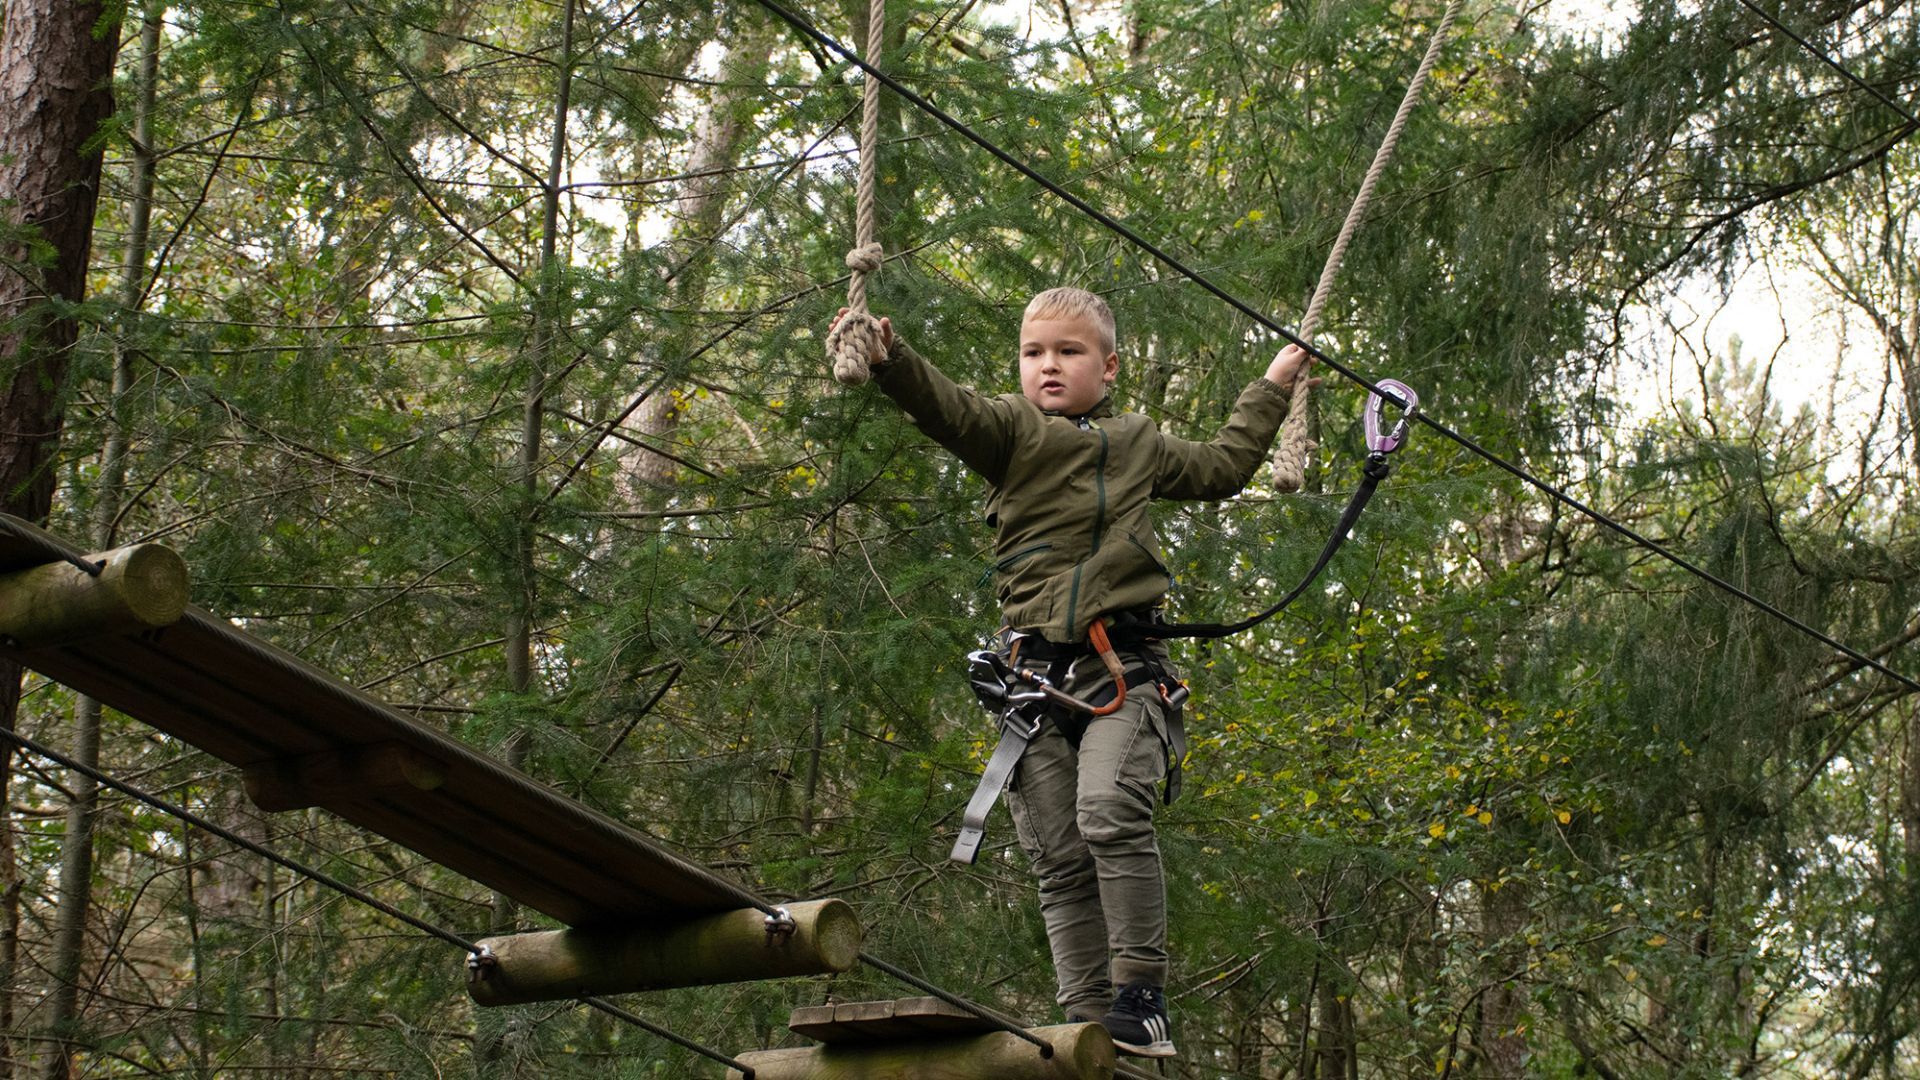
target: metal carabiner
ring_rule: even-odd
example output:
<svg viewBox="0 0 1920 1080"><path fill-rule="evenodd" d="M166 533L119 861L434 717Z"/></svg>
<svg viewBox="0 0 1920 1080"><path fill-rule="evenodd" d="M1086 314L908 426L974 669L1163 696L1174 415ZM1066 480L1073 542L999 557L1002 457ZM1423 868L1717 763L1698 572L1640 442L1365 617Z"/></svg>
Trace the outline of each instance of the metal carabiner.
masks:
<svg viewBox="0 0 1920 1080"><path fill-rule="evenodd" d="M1380 379L1376 384L1379 391L1370 395L1364 414L1365 439L1370 453L1384 455L1393 453L1403 445L1410 431L1412 421L1418 414L1418 395L1409 387L1395 379ZM1389 432L1382 434L1382 409L1385 404L1392 404L1401 410L1400 416Z"/></svg>

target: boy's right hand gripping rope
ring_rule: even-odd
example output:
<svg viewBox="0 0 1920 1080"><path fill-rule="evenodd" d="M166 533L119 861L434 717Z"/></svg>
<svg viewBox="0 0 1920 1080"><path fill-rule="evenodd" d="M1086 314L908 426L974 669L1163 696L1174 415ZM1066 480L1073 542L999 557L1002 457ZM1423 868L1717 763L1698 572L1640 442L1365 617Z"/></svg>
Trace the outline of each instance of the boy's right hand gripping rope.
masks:
<svg viewBox="0 0 1920 1080"><path fill-rule="evenodd" d="M885 345L880 321L867 310L865 292L865 277L879 270L883 260L883 250L878 243L869 243L855 248L847 253L846 264L852 272L849 289L849 310L829 331L826 344L835 379L844 385L855 386L869 381L872 358L882 355Z"/></svg>

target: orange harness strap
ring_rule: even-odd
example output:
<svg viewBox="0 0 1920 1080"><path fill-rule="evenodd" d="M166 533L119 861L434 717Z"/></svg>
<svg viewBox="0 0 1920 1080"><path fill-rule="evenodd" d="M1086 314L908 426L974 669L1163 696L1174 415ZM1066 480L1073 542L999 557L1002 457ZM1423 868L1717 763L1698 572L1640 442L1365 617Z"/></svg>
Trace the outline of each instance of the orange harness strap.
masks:
<svg viewBox="0 0 1920 1080"><path fill-rule="evenodd" d="M1124 666L1118 657L1108 637L1104 621L1097 619L1088 627L1089 640L1100 657L1114 681L1116 693L1114 699L1107 705L1092 709L1092 716L1108 716L1120 709L1126 700L1127 690Z"/></svg>

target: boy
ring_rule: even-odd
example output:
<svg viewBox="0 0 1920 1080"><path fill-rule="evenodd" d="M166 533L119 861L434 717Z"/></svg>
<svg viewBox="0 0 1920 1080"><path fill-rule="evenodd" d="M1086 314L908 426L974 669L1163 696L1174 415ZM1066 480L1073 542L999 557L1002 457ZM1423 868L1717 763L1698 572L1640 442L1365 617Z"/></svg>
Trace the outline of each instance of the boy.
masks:
<svg viewBox="0 0 1920 1080"><path fill-rule="evenodd" d="M1095 621L1150 625L1170 583L1148 513L1150 499L1227 499L1248 483L1282 422L1293 383L1312 360L1290 345L1242 392L1226 425L1206 444L1165 435L1143 414L1114 414L1108 394L1118 370L1114 320L1108 305L1094 293L1057 287L1033 296L1023 316L1018 363L1021 393L990 398L956 385L893 335L889 320L880 320L882 339L872 359L873 381L927 433L988 482L987 521L996 531L997 593L1019 662L1049 664L1057 688L1083 701L1114 693L1114 679L1102 663L1078 663L1093 654L1088 631ZM1169 775L1168 704L1138 672L1167 676L1165 646L1143 638L1117 651L1136 691L1107 716L1055 711L1021 756L1009 787L1009 803L1021 845L1033 861L1056 973L1059 1003L1070 1022L1101 1022L1122 1052L1151 1058L1174 1055L1164 991L1168 970L1164 878L1152 822L1156 787Z"/></svg>

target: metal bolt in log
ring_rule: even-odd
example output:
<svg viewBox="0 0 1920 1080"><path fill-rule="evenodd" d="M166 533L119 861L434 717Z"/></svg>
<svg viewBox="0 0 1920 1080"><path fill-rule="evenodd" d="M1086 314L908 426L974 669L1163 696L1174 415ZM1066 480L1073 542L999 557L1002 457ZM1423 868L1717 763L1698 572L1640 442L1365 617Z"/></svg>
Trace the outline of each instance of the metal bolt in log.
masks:
<svg viewBox="0 0 1920 1080"><path fill-rule="evenodd" d="M633 930L571 929L490 938L478 943L491 951L495 964L468 985L469 995L480 1006L501 1006L606 994L841 972L855 965L864 935L857 916L845 901L827 900L787 905L793 921L793 932L769 933L765 915L752 908L665 926Z"/></svg>
<svg viewBox="0 0 1920 1080"><path fill-rule="evenodd" d="M840 1043L804 1048L749 1052L737 1055L737 1061L753 1070L754 1080L981 1080L1110 1080L1115 1070L1115 1051L1110 1036L1100 1024L1073 1024L1031 1029L1033 1034L1047 1041L1055 1049L1051 1057L1043 1057L1038 1047L1007 1032L960 1037L865 1044ZM728 1070L728 1080L741 1079L739 1070Z"/></svg>
<svg viewBox="0 0 1920 1080"><path fill-rule="evenodd" d="M26 649L67 644L95 637L134 633L171 624L180 618L188 603L189 573L179 554L159 544L138 544L86 557L88 563L105 563L96 576L66 562L54 562L0 576L0 633Z"/></svg>

